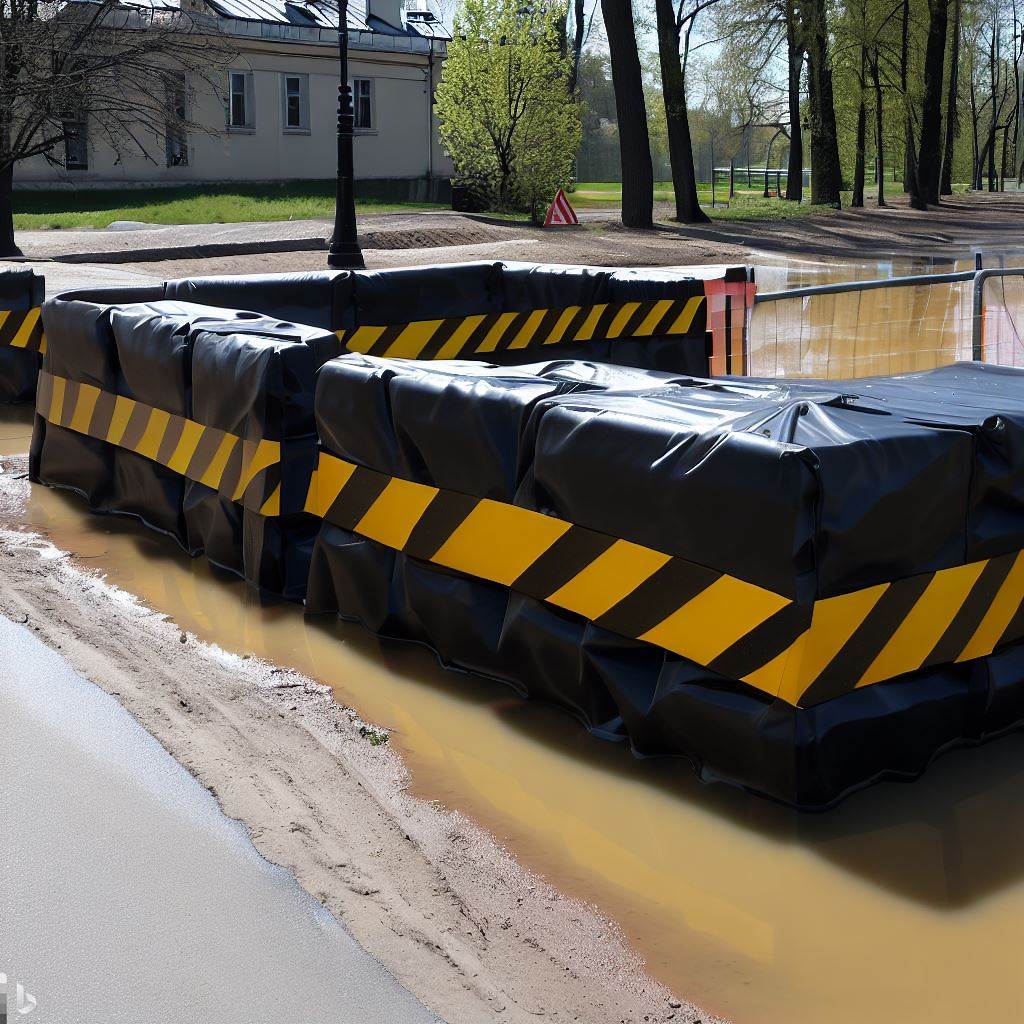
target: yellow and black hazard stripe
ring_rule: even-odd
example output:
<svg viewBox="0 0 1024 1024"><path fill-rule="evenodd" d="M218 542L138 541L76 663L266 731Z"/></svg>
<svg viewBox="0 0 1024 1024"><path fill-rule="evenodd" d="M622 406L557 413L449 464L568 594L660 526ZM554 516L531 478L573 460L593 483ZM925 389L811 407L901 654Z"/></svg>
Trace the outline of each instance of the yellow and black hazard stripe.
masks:
<svg viewBox="0 0 1024 1024"><path fill-rule="evenodd" d="M33 307L25 310L0 310L0 347L9 347L43 354L46 350L46 341L41 319L41 307Z"/></svg>
<svg viewBox="0 0 1024 1024"><path fill-rule="evenodd" d="M164 466L176 473L211 488L248 509L264 515L280 514L280 473L281 447L278 442L265 440L252 441L110 392L41 371L37 393L37 411L48 423L127 449Z"/></svg>
<svg viewBox="0 0 1024 1024"><path fill-rule="evenodd" d="M650 300L537 309L515 312L485 314L376 326L365 326L335 332L349 351L380 357L431 360L451 359L560 344L583 343L598 339L648 338L658 336L684 336L689 333L705 300L703 294L685 298Z"/></svg>
<svg viewBox="0 0 1024 1024"><path fill-rule="evenodd" d="M811 706L926 667L972 661L1024 637L1024 552L1015 552L863 588L806 605L718 570L512 504L441 489L381 473L321 452L305 501L305 512L423 561L498 584L566 609L615 633L657 646L797 706ZM136 452L265 516L280 515L280 444L264 440L252 441L84 384L41 372L37 411L49 422Z"/></svg>
<svg viewBox="0 0 1024 1024"><path fill-rule="evenodd" d="M1024 637L1024 553L1019 552L877 585L805 605L722 572L515 505L444 490L377 472L321 452L305 510L336 525L427 562L499 584L573 612L609 630L680 655L728 678L735 678L794 705L808 706L927 667L971 660Z"/></svg>

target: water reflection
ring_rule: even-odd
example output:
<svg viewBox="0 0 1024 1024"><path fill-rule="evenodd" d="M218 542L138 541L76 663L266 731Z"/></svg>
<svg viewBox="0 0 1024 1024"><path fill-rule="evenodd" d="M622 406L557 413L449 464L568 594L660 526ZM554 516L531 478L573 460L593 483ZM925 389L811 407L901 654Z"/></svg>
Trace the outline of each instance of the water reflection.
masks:
<svg viewBox="0 0 1024 1024"><path fill-rule="evenodd" d="M87 516L78 500L34 487L25 506L6 515L47 533L61 546L193 632L232 651L253 653L311 674L332 686L339 699L395 731L394 741L407 758L415 792L473 816L561 890L596 904L617 921L657 977L710 1009L743 1022L958 1021L985 1011L1000 1021L1024 1017L1021 977L1024 916L1024 766L1019 735L943 757L914 785L887 783L857 795L829 814L805 817L738 791L700 784L682 762L634 760L625 749L592 739L574 721L552 709L521 702L497 683L441 669L425 649L380 644L358 627L304 618L292 605L262 606L241 583L216 577L203 560L189 560L166 541L122 520Z"/></svg>
<svg viewBox="0 0 1024 1024"><path fill-rule="evenodd" d="M0 456L21 454L27 452L31 437L33 417L33 406L29 403L16 405L0 405Z"/></svg>

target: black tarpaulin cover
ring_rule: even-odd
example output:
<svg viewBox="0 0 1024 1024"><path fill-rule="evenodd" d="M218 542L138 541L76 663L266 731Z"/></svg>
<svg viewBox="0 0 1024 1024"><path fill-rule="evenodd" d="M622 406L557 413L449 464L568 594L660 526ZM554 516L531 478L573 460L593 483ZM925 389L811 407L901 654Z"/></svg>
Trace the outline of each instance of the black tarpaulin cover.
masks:
<svg viewBox="0 0 1024 1024"><path fill-rule="evenodd" d="M136 516L152 528L171 535L191 554L205 552L211 561L274 593L301 598L315 525L302 511L316 442L312 411L313 381L318 367L341 350L334 333L253 313L172 300L130 301L150 298L130 293L122 305L63 296L46 305L49 340L45 370L56 377L84 384L253 443L268 441L280 444L281 460L263 474L266 491L257 505L251 492L236 497L232 484L238 483L243 444L237 444L218 479L197 480L125 446L61 426L37 414L30 470L34 480L82 492L93 510ZM277 491L275 516L262 515L259 508ZM175 429L174 420L164 430L169 434Z"/></svg>
<svg viewBox="0 0 1024 1024"><path fill-rule="evenodd" d="M43 303L45 283L43 278L29 269L17 269L0 272L0 394L0 404L6 404L30 401L34 398L38 372L40 364L39 343L36 338L28 339L19 333L23 327L31 328L31 323L26 324L25 316L33 314Z"/></svg>
<svg viewBox="0 0 1024 1024"><path fill-rule="evenodd" d="M429 644L443 661L506 681L523 694L560 704L600 735L627 740L640 755L683 754L707 777L727 780L803 808L821 808L879 777L917 775L939 751L1014 727L1023 717L1024 574L1017 562L1024 512L1014 480L1020 475L1018 420L1024 408L1024 373L967 365L890 380L846 383L711 381L556 362L504 371L465 364L398 363L351 356L326 364L317 381L317 423L324 452L389 476L528 509L673 557L673 571L588 616L539 598L525 575L505 585L369 539L345 524L344 499L327 515L314 550L307 602L311 612L335 611L385 635ZM737 601L716 603L697 631L649 629L686 604L690 565L711 573L697 603L726 584ZM747 585L785 600L781 612L745 620Z"/></svg>

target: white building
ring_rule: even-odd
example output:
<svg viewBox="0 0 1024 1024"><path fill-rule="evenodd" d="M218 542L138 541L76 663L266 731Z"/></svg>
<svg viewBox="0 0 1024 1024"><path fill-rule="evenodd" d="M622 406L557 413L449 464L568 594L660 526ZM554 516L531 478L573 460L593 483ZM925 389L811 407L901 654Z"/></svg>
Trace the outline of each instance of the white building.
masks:
<svg viewBox="0 0 1024 1024"><path fill-rule="evenodd" d="M119 159L112 149L90 134L87 116L66 125L67 142L48 159L39 157L17 164L15 181L20 187L162 185L234 181L275 181L335 178L337 154L336 131L339 64L336 3L321 0L187 0L193 9L215 16L239 57L217 94L208 89L197 96L189 118L210 128L213 134L195 133L162 147L156 164L140 155ZM446 52L447 33L426 0L410 0L403 10L402 0L349 0L349 72L356 114L355 174L363 183L360 193L375 192L400 198L426 198L450 178L451 163L438 144L432 97Z"/></svg>

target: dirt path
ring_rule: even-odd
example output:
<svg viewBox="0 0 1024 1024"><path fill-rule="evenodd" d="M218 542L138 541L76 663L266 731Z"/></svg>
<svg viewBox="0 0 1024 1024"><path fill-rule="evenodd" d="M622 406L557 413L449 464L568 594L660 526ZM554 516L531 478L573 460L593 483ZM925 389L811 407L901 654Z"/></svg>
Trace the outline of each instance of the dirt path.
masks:
<svg viewBox="0 0 1024 1024"><path fill-rule="evenodd" d="M334 702L327 688L289 671L209 647L55 551L43 537L26 532L0 528L0 615L28 625L45 644L61 652L76 670L111 694L215 795L226 814L244 822L263 856L292 870L303 887L345 923L355 938L431 1009L453 1024L542 1021L619 1022L711 1020L648 978L613 926L593 909L565 898L542 880L525 872L491 837L466 818L408 795L402 761L387 744L371 745L359 716ZM0 515L16 523L27 493L24 458L0 462Z"/></svg>

